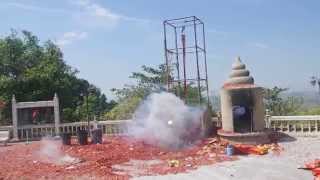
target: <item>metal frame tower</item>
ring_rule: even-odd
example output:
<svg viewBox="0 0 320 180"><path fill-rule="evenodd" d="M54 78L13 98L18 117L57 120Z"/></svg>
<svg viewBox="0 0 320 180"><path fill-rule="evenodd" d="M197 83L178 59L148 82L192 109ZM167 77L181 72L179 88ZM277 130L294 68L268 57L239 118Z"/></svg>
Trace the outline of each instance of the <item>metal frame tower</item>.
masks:
<svg viewBox="0 0 320 180"><path fill-rule="evenodd" d="M167 78L167 90L174 93L178 96L186 101L186 103L198 104L203 105L204 103L209 104L209 90L208 86L207 63L206 52L205 29L203 21L194 16L166 20L163 22L164 34L164 44ZM197 90L196 99L191 99L187 96L195 96L195 94L191 95L189 94L195 92L187 92L191 90Z"/></svg>

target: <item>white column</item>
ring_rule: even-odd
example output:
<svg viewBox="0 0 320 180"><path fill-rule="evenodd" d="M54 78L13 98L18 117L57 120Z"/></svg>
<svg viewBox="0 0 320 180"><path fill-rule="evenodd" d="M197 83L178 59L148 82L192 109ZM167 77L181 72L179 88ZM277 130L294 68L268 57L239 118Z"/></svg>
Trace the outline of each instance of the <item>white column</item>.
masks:
<svg viewBox="0 0 320 180"><path fill-rule="evenodd" d="M94 119L92 125L93 123L93 129L98 129L99 122L96 120L96 116L94 116Z"/></svg>
<svg viewBox="0 0 320 180"><path fill-rule="evenodd" d="M271 118L270 113L271 112L267 109L266 108L265 115L265 126L266 128L270 128L271 127L270 122L270 116Z"/></svg>
<svg viewBox="0 0 320 180"><path fill-rule="evenodd" d="M18 124L17 109L15 95L13 95L12 100L12 117L13 133L13 138L17 140L18 138Z"/></svg>
<svg viewBox="0 0 320 180"><path fill-rule="evenodd" d="M54 103L54 115L55 127L55 131L56 135L59 135L60 131L59 133L60 121L60 115L59 104L59 100L57 94L55 93L53 101Z"/></svg>
<svg viewBox="0 0 320 180"><path fill-rule="evenodd" d="M232 105L232 101L230 93L230 91L223 89L222 88L220 92L221 102L221 107L222 129L226 131L229 131L234 132L233 116Z"/></svg>
<svg viewBox="0 0 320 180"><path fill-rule="evenodd" d="M256 89L252 89L252 92L254 101L253 118L254 124L253 122L254 127L254 131L260 131L264 130L265 126L265 122L264 120L265 114L265 110L263 100L263 89L261 88L254 88Z"/></svg>

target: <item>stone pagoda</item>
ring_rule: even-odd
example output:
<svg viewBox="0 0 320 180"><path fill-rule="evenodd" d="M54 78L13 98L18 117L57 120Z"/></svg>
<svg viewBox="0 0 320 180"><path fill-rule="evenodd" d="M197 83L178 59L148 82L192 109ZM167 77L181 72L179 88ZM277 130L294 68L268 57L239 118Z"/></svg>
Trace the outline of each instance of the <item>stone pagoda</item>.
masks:
<svg viewBox="0 0 320 180"><path fill-rule="evenodd" d="M220 92L221 100L222 129L217 132L222 138L235 143L240 143L255 144L266 143L269 141L268 134L265 130L265 110L263 100L263 88L260 87L254 84L254 78L250 76L250 72L246 68L246 66L241 60L239 56L232 65L232 70L228 78L225 82Z"/></svg>

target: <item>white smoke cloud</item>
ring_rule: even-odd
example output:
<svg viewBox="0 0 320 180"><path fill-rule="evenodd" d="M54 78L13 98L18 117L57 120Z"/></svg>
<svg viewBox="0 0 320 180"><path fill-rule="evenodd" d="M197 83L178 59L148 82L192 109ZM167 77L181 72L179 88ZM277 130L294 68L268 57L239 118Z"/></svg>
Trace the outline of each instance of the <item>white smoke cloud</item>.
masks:
<svg viewBox="0 0 320 180"><path fill-rule="evenodd" d="M68 164L72 164L80 162L80 160L76 158L72 157L67 154L64 153L61 149L62 144L59 140L58 142L45 137L40 142L40 150L36 153L37 159L43 162L50 163L58 164L59 165Z"/></svg>
<svg viewBox="0 0 320 180"><path fill-rule="evenodd" d="M187 106L183 101L174 95L170 93L164 92L159 93L153 93L139 106L134 115L134 125L130 127L129 131L131 135L137 138L142 139L148 143L154 144L169 148L178 148L185 145L190 142L195 138L201 136L200 132L201 124L200 118L201 120L203 112L202 108L191 107Z"/></svg>

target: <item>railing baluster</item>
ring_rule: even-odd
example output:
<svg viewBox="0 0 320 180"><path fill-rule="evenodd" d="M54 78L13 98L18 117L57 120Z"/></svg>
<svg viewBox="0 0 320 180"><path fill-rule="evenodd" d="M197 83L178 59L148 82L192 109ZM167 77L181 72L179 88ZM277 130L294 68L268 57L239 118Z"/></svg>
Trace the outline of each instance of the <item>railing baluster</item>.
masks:
<svg viewBox="0 0 320 180"><path fill-rule="evenodd" d="M319 133L320 129L320 116L316 115L318 116L273 116L269 117L269 127L274 130L282 132L294 133L304 135L302 134L307 135L317 133ZM122 132L126 129L122 128L121 130Z"/></svg>
<svg viewBox="0 0 320 180"><path fill-rule="evenodd" d="M28 130L30 129L26 129L26 137L29 141L29 131Z"/></svg>
<svg viewBox="0 0 320 180"><path fill-rule="evenodd" d="M106 126L104 125L102 125L103 133L106 134Z"/></svg>
<svg viewBox="0 0 320 180"><path fill-rule="evenodd" d="M277 130L276 127L276 121L273 121L273 130L276 131Z"/></svg>
<svg viewBox="0 0 320 180"><path fill-rule="evenodd" d="M42 125L28 125L20 126L18 130L18 134L19 138L24 140L28 138L29 139L31 140L36 138L40 138L44 135L55 136L53 135L58 135L56 131L55 132L54 124L44 124ZM102 129L103 133L107 135L123 135L128 133L128 125L127 123L131 120L124 120L122 121L99 121L99 125ZM73 136L77 131L79 129L83 129L83 130L87 129L87 123L85 122L75 122L73 123L64 123L60 124L59 129L60 133L68 132L72 134ZM278 122L275 118L275 121L270 120L270 125L271 123L273 127L275 130L278 126L277 124ZM9 128L7 127L0 127L1 128ZM92 126L92 123L89 125ZM269 118L272 119L272 117Z"/></svg>
<svg viewBox="0 0 320 180"><path fill-rule="evenodd" d="M33 135L33 127L32 129L31 127L30 132L31 140L34 136Z"/></svg>
<svg viewBox="0 0 320 180"><path fill-rule="evenodd" d="M308 128L310 134L312 132L311 127L311 121L308 121L308 125L309 127Z"/></svg>
<svg viewBox="0 0 320 180"><path fill-rule="evenodd" d="M108 134L107 132L108 135L112 134L112 129L111 125L108 125Z"/></svg>

